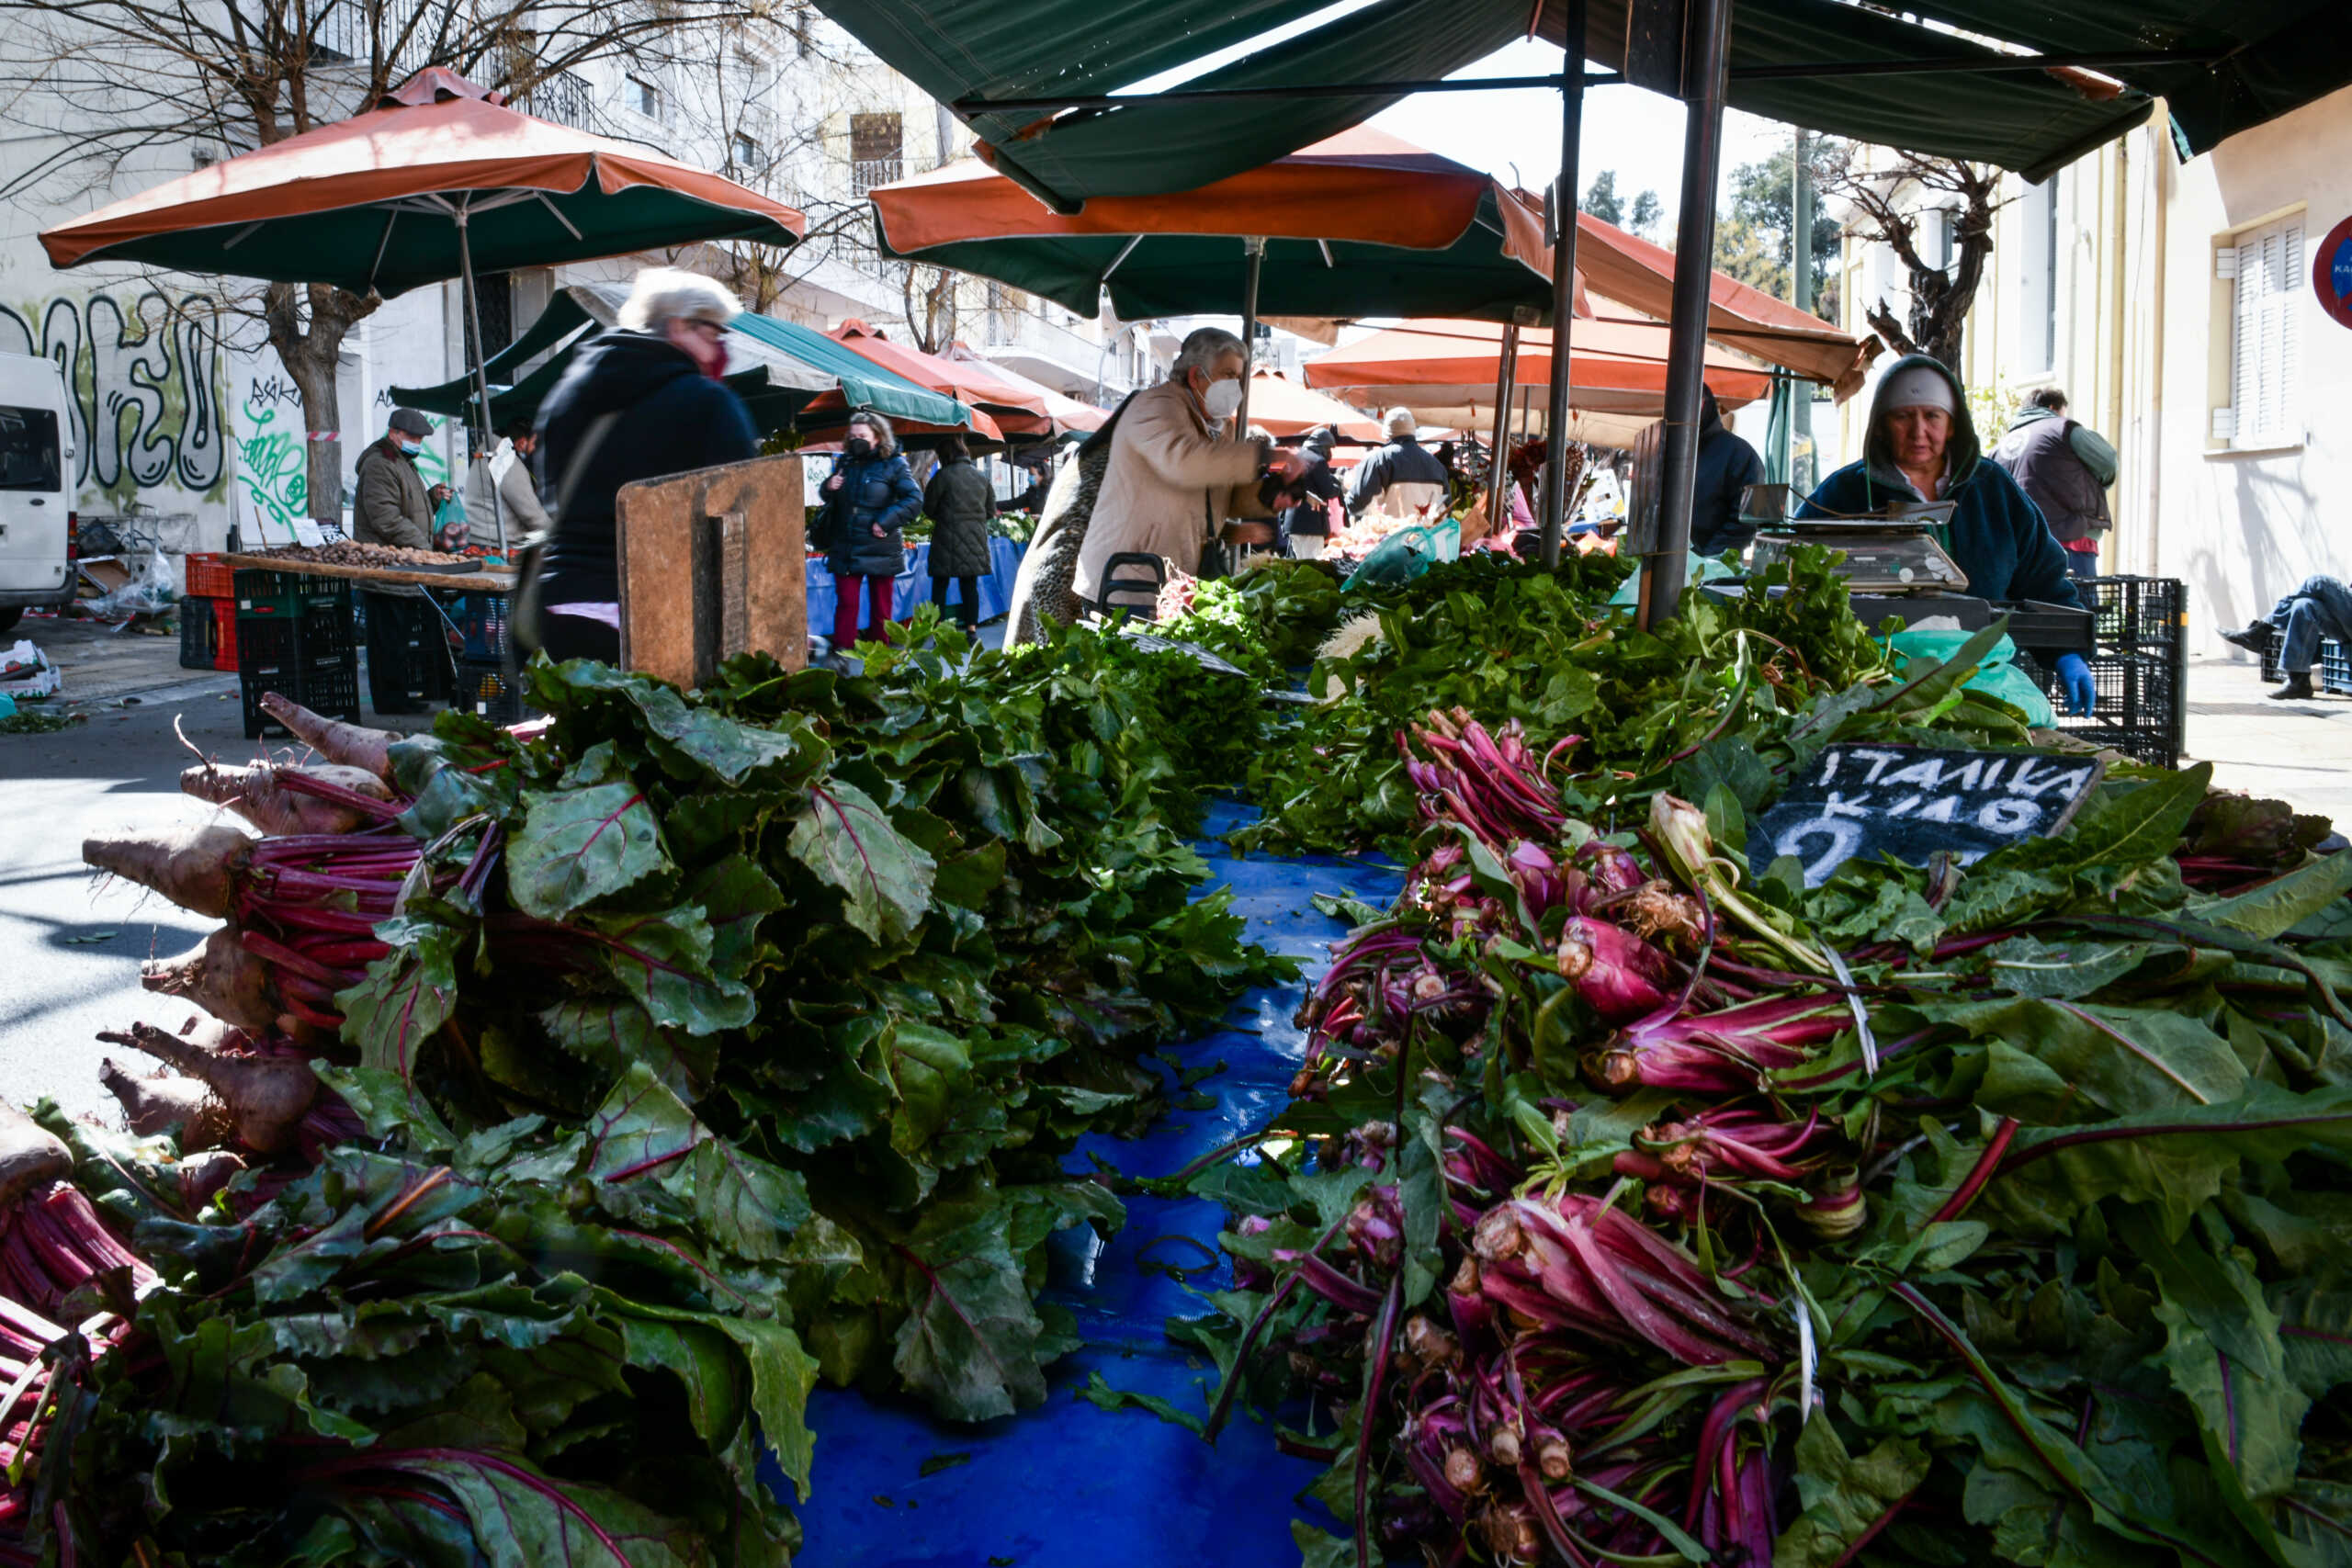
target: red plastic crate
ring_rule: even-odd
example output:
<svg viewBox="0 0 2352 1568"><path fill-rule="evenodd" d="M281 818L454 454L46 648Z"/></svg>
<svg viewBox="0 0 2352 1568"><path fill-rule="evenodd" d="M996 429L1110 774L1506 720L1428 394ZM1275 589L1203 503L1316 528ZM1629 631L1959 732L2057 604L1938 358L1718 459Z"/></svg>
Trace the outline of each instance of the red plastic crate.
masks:
<svg viewBox="0 0 2352 1568"><path fill-rule="evenodd" d="M222 598L214 601L212 605L215 631L215 654L212 667L218 671L236 671L239 668L236 634L237 619L236 604L233 599Z"/></svg>
<svg viewBox="0 0 2352 1568"><path fill-rule="evenodd" d="M225 564L220 554L191 552L186 558L186 597L232 598L235 592L235 569Z"/></svg>

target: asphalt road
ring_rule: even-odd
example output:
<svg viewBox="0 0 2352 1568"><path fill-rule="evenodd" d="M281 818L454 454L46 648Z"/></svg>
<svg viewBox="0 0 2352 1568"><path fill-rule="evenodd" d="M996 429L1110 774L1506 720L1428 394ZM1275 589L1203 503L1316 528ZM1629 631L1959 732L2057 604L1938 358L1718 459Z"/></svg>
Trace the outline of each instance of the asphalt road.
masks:
<svg viewBox="0 0 2352 1568"><path fill-rule="evenodd" d="M42 734L0 734L0 1096L21 1106L48 1094L72 1112L100 1112L112 1123L116 1106L96 1079L99 1063L109 1054L156 1071L133 1051L99 1043L95 1034L141 1020L176 1031L191 1014L189 1004L151 995L140 984L141 966L151 958L175 958L198 945L217 922L192 916L155 894L90 872L80 855L84 839L144 833L226 814L179 793L178 773L198 760L173 728L176 717L188 743L226 764L251 761L265 745L243 738L236 677L178 669L175 639L123 637L86 623L26 621L20 632L44 648L64 673L64 688L50 707L85 716L71 728Z"/></svg>

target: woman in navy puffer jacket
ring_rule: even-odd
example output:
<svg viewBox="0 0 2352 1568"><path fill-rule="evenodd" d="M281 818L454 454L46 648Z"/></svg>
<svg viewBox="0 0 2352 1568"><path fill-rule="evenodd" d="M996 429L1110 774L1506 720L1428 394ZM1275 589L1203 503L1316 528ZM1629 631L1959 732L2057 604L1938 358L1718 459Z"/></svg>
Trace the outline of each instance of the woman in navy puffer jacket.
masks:
<svg viewBox="0 0 2352 1568"><path fill-rule="evenodd" d="M829 567L836 581L837 602L832 648L844 652L854 641L886 639L897 578L904 565L903 530L919 513L922 497L887 420L877 414L861 412L849 422L842 454L821 489L825 498L824 534ZM861 587L872 604L872 626L859 633Z"/></svg>

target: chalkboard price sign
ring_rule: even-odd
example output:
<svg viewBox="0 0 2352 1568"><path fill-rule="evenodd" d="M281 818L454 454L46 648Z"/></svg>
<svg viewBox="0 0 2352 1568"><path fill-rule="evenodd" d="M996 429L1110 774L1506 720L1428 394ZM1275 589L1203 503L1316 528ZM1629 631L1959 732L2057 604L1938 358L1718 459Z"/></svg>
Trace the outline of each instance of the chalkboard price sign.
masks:
<svg viewBox="0 0 2352 1568"><path fill-rule="evenodd" d="M1819 886L1849 860L1886 857L1918 865L1940 851L1967 864L2005 845L2061 831L2103 774L2103 762L2094 758L1885 746L1847 746L1827 748L1749 831L1748 861L1758 867L1784 855L1803 862L1806 886Z"/></svg>

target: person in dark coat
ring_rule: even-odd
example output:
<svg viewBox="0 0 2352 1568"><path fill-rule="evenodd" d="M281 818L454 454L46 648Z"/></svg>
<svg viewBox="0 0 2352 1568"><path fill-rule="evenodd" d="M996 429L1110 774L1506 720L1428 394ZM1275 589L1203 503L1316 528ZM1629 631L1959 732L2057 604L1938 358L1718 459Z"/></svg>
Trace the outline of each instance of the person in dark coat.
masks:
<svg viewBox="0 0 2352 1568"><path fill-rule="evenodd" d="M967 444L960 435L950 435L941 444L939 466L923 489L922 510L934 525L928 559L933 602L945 608L947 585L953 581L959 588L956 620L968 630L978 626L979 618L978 582L990 572L989 521L994 511L994 500L988 479L971 461Z"/></svg>
<svg viewBox="0 0 2352 1568"><path fill-rule="evenodd" d="M1359 518L1374 506L1389 517L1442 520L1450 495L1451 475L1431 452L1419 445L1416 420L1410 412L1401 407L1389 410L1383 423L1389 441L1370 455L1353 474L1345 501L1350 516Z"/></svg>
<svg viewBox="0 0 2352 1568"><path fill-rule="evenodd" d="M721 381L727 364L724 325L741 311L732 295L711 279L669 267L640 270L616 327L582 348L544 403L540 419L543 495L556 521L536 586L536 636L551 659L590 658L618 662L619 609L616 497L624 484L751 458L758 453L755 431L742 401Z"/></svg>
<svg viewBox="0 0 2352 1568"><path fill-rule="evenodd" d="M2036 505L2001 466L1984 459L1963 389L1954 372L1927 355L1909 355L1895 362L1881 378L1867 427L1864 457L1830 474L1799 510L1798 519L1861 517L1875 514L1890 502L1956 502L1950 523L1933 525L1935 539L1968 578L1968 594L1996 601L2032 600L2083 608L2062 550ZM2088 664L2078 652L2058 654L2054 664L2072 710L2087 714L2096 696Z"/></svg>
<svg viewBox="0 0 2352 1568"><path fill-rule="evenodd" d="M1296 462L1294 477L1270 479L1266 483L1277 487L1272 504L1275 507L1280 538L1288 553L1299 558L1316 558L1323 553L1330 530L1330 502L1342 498L1344 487L1329 462L1338 435L1330 426L1320 426L1308 433L1295 452Z"/></svg>
<svg viewBox="0 0 2352 1568"><path fill-rule="evenodd" d="M1764 479L1764 463L1754 447L1724 425L1713 389L1702 389L1701 430L1695 480L1690 549L1695 556L1717 557L1728 550L1746 550L1756 530L1741 520L1742 491Z"/></svg>
<svg viewBox="0 0 2352 1568"><path fill-rule="evenodd" d="M826 501L822 522L829 567L836 580L837 601L831 649L838 654L860 640L887 640L897 576L904 568L903 529L919 514L923 498L886 418L863 411L849 420L842 455L820 490ZM860 633L860 589L870 602L872 625Z"/></svg>
<svg viewBox="0 0 2352 1568"><path fill-rule="evenodd" d="M2098 434L2068 417L2066 395L2056 388L2037 389L1991 455L2039 506L2053 536L2066 551L2070 571L2078 580L2098 575L2099 536L2113 525L2106 492L2119 476L2119 461L2114 447Z"/></svg>

